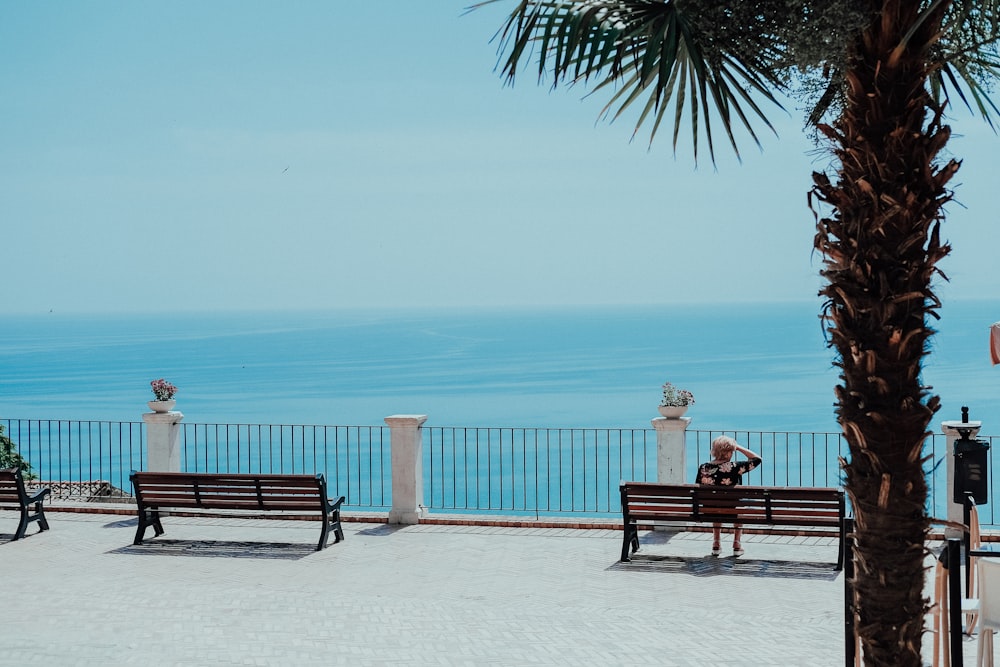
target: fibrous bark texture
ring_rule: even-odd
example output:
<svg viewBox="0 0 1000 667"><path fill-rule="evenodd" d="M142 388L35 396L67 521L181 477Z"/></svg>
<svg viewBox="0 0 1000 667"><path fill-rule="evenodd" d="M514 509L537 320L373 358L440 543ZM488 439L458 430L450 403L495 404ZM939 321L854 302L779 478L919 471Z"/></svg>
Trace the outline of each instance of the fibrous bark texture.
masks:
<svg viewBox="0 0 1000 667"><path fill-rule="evenodd" d="M929 16L901 49L904 35L917 21L921 3L892 0L872 5L873 20L849 52L847 103L837 123L820 128L833 143L840 166L835 179L816 173L813 195L833 209L819 220L815 244L824 257L825 315L830 343L836 349L842 382L837 388L838 418L849 445L851 459L845 463L845 483L856 521L857 557L855 582L860 615L859 630L866 665L921 666L920 649L927 602L923 595L925 540L929 524L926 508L927 490L922 447L930 420L940 403L921 383L922 362L932 330L927 322L940 304L931 289L938 261L949 252L939 236L942 207L951 197L946 185L959 167L953 160L940 165L937 156L949 138L950 128L941 124L941 109L927 93L928 53L936 37L940 16Z"/></svg>

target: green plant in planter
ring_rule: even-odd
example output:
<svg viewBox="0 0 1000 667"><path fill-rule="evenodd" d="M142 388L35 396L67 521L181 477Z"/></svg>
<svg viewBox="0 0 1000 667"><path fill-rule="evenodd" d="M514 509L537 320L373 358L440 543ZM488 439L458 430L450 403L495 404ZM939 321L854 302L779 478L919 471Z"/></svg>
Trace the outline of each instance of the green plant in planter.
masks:
<svg viewBox="0 0 1000 667"><path fill-rule="evenodd" d="M17 451L16 444L8 437L4 433L4 426L0 424L0 468L19 468L24 478L30 480L38 478L31 471L31 466Z"/></svg>
<svg viewBox="0 0 1000 667"><path fill-rule="evenodd" d="M682 407L691 405L695 403L694 395L688 390L684 389L680 389L668 381L662 387L663 396L660 405L668 407Z"/></svg>

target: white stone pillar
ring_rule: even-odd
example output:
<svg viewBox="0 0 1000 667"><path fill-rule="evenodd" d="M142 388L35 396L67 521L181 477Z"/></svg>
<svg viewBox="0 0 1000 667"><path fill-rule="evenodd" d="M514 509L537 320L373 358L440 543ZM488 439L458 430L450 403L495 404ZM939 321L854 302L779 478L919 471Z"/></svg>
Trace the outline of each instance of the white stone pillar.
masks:
<svg viewBox="0 0 1000 667"><path fill-rule="evenodd" d="M143 413L142 418L146 426L147 470L161 472L181 472L180 424L184 415L178 411L171 411L162 413Z"/></svg>
<svg viewBox="0 0 1000 667"><path fill-rule="evenodd" d="M680 484L685 483L686 447L686 430L692 419L686 417L674 418L668 418L660 417L652 419L651 423L656 430L657 446L657 482L668 484Z"/></svg>
<svg viewBox="0 0 1000 667"><path fill-rule="evenodd" d="M422 445L421 425L427 420L427 415L394 415L384 419L390 430L392 506L388 516L388 524L417 524L426 513L426 508L423 504Z"/></svg>
<svg viewBox="0 0 1000 667"><path fill-rule="evenodd" d="M941 423L942 432L946 435L946 496L947 520L958 523L964 523L964 509L962 504L953 502L955 482L955 441L961 438L961 431L967 431L969 439L976 439L981 427L981 421L972 421L964 422L958 420L954 421L945 421ZM955 528L945 527L945 538L959 538L963 537L963 532Z"/></svg>

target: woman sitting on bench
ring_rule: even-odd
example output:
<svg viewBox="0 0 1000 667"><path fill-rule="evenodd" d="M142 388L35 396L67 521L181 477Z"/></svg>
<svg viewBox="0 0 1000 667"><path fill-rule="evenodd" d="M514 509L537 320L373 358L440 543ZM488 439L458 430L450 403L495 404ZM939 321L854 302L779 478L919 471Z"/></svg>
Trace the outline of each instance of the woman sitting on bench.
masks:
<svg viewBox="0 0 1000 667"><path fill-rule="evenodd" d="M700 464L697 475L698 483L702 485L734 486L742 484L742 475L753 470L761 464L762 460L758 454L740 446L733 438L726 436L718 436L711 444L712 461ZM721 523L714 523L713 530L712 556L718 556L721 551ZM736 557L744 554L741 544L741 524L735 523L734 527L733 552ZM736 451L746 456L748 460L736 462L731 461Z"/></svg>

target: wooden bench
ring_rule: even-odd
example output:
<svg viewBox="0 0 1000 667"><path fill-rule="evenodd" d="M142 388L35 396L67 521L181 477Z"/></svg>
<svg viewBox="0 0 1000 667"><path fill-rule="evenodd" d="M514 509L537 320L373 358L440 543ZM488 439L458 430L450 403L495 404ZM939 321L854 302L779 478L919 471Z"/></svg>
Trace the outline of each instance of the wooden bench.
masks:
<svg viewBox="0 0 1000 667"><path fill-rule="evenodd" d="M29 523L37 521L41 531L48 530L49 526L44 514L43 503L44 498L50 494L50 488L41 488L33 491L29 494L26 490L22 473L20 469L16 468L0 469L0 506L9 507L16 507L20 512L20 521L14 539L16 540L24 537Z"/></svg>
<svg viewBox="0 0 1000 667"><path fill-rule="evenodd" d="M134 541L135 545L141 545L147 528L152 525L156 537L164 533L160 519L160 510L192 511L198 513L223 511L236 513L281 511L294 512L318 512L322 517L322 528L317 551L326 547L330 530L335 534L335 543L344 540L340 517L340 507L346 498L342 496L335 500L328 498L325 477L321 474L310 475L304 474L234 474L139 472L133 471L130 476L138 507L138 526Z"/></svg>
<svg viewBox="0 0 1000 667"><path fill-rule="evenodd" d="M620 486L624 531L621 561L628 562L630 554L639 549L638 531L641 525L651 526L661 522L682 523L709 523L832 528L840 537L836 569L841 570L844 564L845 534L845 498L843 490L836 488L738 486L705 486L689 484L676 485L638 482L622 482Z"/></svg>

